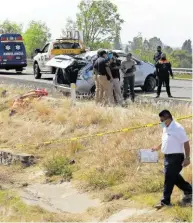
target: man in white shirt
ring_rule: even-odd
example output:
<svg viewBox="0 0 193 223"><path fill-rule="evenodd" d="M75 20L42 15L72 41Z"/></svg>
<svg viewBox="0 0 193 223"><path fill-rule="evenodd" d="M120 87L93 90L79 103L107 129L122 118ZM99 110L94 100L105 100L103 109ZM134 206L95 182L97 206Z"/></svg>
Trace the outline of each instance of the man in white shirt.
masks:
<svg viewBox="0 0 193 223"><path fill-rule="evenodd" d="M164 154L165 177L163 198L159 204L154 207L159 209L165 206L171 206L171 196L174 186L175 185L184 192L184 197L182 200L182 204L187 204L192 202L192 186L187 182L183 178L180 174L182 168L188 166L190 163L190 149L189 140L184 129L181 124L174 121L171 114L168 110L163 110L159 115L161 123L159 124L162 126L163 130L162 140L162 144L157 147L152 149L152 151L156 151L161 149Z"/></svg>

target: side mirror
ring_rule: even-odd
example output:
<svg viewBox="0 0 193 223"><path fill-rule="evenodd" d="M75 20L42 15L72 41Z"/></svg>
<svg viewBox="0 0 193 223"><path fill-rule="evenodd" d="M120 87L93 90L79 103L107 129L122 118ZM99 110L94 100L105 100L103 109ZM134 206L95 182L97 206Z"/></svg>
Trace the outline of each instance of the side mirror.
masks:
<svg viewBox="0 0 193 223"><path fill-rule="evenodd" d="M35 52L36 54L41 53L41 50L40 49L36 49Z"/></svg>

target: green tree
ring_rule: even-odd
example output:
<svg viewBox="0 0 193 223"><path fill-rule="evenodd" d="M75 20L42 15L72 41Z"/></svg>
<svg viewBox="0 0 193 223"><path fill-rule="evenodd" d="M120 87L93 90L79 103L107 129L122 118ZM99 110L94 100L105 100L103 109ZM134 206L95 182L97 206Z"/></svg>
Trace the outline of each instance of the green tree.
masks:
<svg viewBox="0 0 193 223"><path fill-rule="evenodd" d="M80 4L78 6L79 11L77 14L77 21L78 29L83 31L84 33L84 40L85 44L92 48L97 45L95 44L97 43L101 43L106 41L111 42L115 39L116 36L118 31L120 32L123 21L120 17L119 13L118 12L117 6L114 4L109 0L81 0Z"/></svg>
<svg viewBox="0 0 193 223"><path fill-rule="evenodd" d="M4 22L0 23L0 29L2 33L15 33L22 34L22 30L23 28L22 24L18 24L14 22L8 21L10 20L5 20Z"/></svg>
<svg viewBox="0 0 193 223"><path fill-rule="evenodd" d="M157 46L161 46L162 48L163 44L162 41L159 39L161 38L155 37L149 39L149 44L150 50L155 51L156 51L157 47Z"/></svg>
<svg viewBox="0 0 193 223"><path fill-rule="evenodd" d="M132 42L131 43L131 48L132 52L136 52L134 51L138 52L142 52L143 48L143 38L140 32L137 37L134 37Z"/></svg>
<svg viewBox="0 0 193 223"><path fill-rule="evenodd" d="M92 45L92 50L98 50L99 48L106 49L112 49L113 45L109 42L107 41L101 41L103 42L94 42Z"/></svg>
<svg viewBox="0 0 193 223"><path fill-rule="evenodd" d="M36 48L41 48L51 37L51 33L50 35L49 29L44 22L38 21L31 21L29 24L27 29L25 33L24 34L24 40L26 47L27 55L32 57Z"/></svg>
<svg viewBox="0 0 193 223"><path fill-rule="evenodd" d="M191 68L192 66L192 55L190 55L187 51L181 50L174 50L171 55L172 59L173 57L176 64L176 67L180 67Z"/></svg>
<svg viewBox="0 0 193 223"><path fill-rule="evenodd" d="M173 52L173 48L172 48L169 46L164 46L164 49L163 49L166 54L171 54Z"/></svg>
<svg viewBox="0 0 193 223"><path fill-rule="evenodd" d="M192 54L192 43L190 39L186 40L183 44L182 49L183 50L189 53L190 54Z"/></svg>

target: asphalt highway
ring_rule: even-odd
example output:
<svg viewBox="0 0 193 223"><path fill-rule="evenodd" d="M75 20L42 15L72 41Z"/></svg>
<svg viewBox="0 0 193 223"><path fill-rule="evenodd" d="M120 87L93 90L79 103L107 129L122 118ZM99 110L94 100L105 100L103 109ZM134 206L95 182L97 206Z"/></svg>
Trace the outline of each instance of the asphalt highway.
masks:
<svg viewBox="0 0 193 223"><path fill-rule="evenodd" d="M53 74L46 74L42 75L42 79L40 79L36 80L34 77L32 67L27 67L27 69L22 73L24 74L16 74L15 71L8 71L0 70L0 83L10 82L19 84L22 83L27 85L31 85L31 86L40 88L41 87L52 87L52 84ZM171 92L174 98L170 100L186 101L189 101L189 103L192 99L192 81L186 80L177 80L173 79L175 80L171 80L170 87L171 85ZM155 92L148 93L144 93L141 89L142 88L136 88L135 90L136 94L142 96L146 97L155 98L156 94L156 90ZM168 99L165 87L163 87L160 99Z"/></svg>

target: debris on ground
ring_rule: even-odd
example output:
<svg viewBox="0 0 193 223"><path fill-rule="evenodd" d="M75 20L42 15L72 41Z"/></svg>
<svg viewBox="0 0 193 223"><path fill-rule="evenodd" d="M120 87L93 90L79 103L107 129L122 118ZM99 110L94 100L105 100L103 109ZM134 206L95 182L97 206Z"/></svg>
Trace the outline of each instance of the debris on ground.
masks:
<svg viewBox="0 0 193 223"><path fill-rule="evenodd" d="M48 91L47 93L46 89L39 89L35 90L32 90L25 94L15 99L12 105L11 110L9 115L12 116L16 113L17 109L26 107L27 106L35 99L38 100L42 98L44 96L48 96Z"/></svg>

